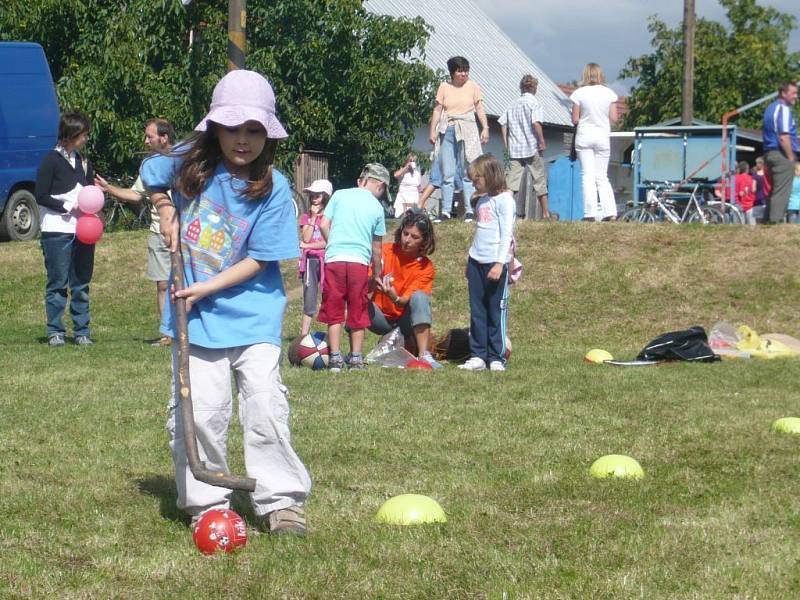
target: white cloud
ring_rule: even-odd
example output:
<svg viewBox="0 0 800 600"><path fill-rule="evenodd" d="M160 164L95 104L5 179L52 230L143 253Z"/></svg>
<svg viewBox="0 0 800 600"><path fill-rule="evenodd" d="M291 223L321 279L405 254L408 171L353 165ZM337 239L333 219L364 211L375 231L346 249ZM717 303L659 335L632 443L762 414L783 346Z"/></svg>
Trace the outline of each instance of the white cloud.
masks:
<svg viewBox="0 0 800 600"><path fill-rule="evenodd" d="M609 80L616 80L620 70L630 57L637 57L650 51L650 34L647 30L647 18L653 14L670 25L676 26L682 19L683 3L677 0L667 3L648 0L524 0L476 0L477 4L554 80L561 82L578 79L585 63L592 61L602 65ZM726 20L724 10L716 0L696 0L696 11L698 16L720 21ZM798 0L760 0L759 4L771 6L783 12L799 16ZM795 28L790 41L790 50L800 50L800 32ZM624 82L617 82L623 90L628 88Z"/></svg>

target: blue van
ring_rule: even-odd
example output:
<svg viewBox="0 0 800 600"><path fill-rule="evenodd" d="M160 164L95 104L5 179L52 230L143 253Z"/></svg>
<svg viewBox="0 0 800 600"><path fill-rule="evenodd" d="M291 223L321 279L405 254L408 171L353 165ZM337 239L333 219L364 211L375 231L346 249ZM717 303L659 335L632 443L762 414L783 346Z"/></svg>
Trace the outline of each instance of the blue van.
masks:
<svg viewBox="0 0 800 600"><path fill-rule="evenodd" d="M42 156L56 145L59 117L59 109L53 79L42 47L36 43L13 42L0 42L0 238L14 240L26 240L34 238L39 233L39 214L34 192L36 173Z"/></svg>

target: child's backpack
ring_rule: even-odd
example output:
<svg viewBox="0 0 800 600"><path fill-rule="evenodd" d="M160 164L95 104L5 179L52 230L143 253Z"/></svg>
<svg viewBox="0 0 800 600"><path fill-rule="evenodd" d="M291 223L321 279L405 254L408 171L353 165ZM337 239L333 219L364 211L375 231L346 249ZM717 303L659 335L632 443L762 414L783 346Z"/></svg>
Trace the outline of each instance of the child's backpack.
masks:
<svg viewBox="0 0 800 600"><path fill-rule="evenodd" d="M637 356L637 360L649 360L653 361L664 360L677 360L707 362L712 362L720 359L709 346L707 335L703 327L694 326L689 329L665 333L650 341Z"/></svg>

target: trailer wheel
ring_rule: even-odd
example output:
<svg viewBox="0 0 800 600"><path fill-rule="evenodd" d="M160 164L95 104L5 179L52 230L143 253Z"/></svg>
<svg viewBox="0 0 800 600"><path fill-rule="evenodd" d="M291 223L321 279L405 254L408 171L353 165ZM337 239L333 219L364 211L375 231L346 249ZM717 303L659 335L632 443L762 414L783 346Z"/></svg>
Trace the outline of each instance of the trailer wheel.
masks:
<svg viewBox="0 0 800 600"><path fill-rule="evenodd" d="M39 211L34 195L28 190L20 189L13 193L8 200L3 211L0 233L4 239L15 241L33 240L39 232Z"/></svg>

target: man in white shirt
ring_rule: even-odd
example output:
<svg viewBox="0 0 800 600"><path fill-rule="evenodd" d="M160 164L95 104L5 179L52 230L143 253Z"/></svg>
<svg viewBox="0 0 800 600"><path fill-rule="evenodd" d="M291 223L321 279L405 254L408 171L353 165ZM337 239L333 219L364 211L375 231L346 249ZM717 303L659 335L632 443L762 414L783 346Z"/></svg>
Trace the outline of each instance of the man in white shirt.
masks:
<svg viewBox="0 0 800 600"><path fill-rule="evenodd" d="M151 219L150 234L148 240L148 259L146 273L146 277L156 283L159 321L163 312L167 292L170 269L170 254L161 235L159 227L159 214L155 208L151 206ZM145 128L144 143L151 152L158 153L169 153L175 140L175 131L173 126L169 121L159 118L154 118L147 122ZM104 191L122 202L138 204L148 195L140 177L139 177L131 188L121 188L111 184L101 177L95 176L95 185L101 187ZM172 339L167 336L163 336L152 343L153 346L170 346Z"/></svg>
<svg viewBox="0 0 800 600"><path fill-rule="evenodd" d="M527 171L528 176L532 178L534 191L538 197L544 219L549 219L546 172L542 158L542 153L546 147L541 124L543 117L543 108L534 95L538 86L538 81L534 76L527 74L520 81L521 95L506 111L499 119L505 149L509 156L509 161L505 172L507 184L517 199L517 216L524 216L525 208L521 206L519 192L523 174Z"/></svg>

